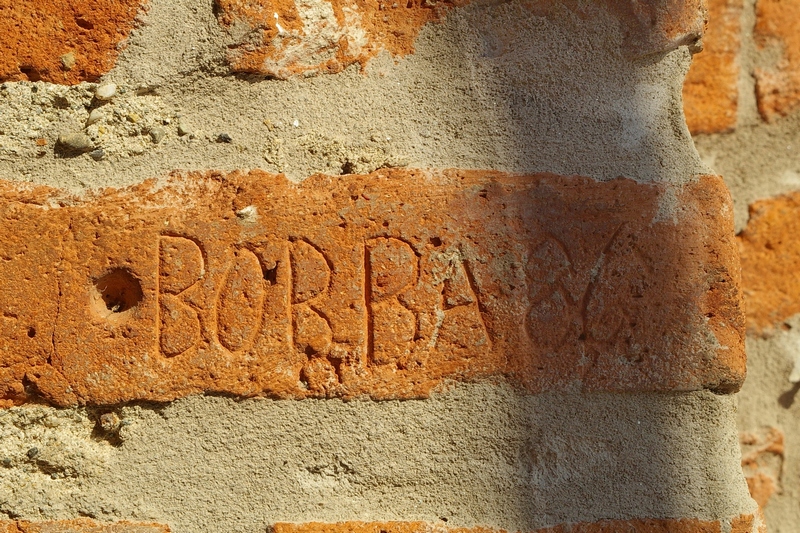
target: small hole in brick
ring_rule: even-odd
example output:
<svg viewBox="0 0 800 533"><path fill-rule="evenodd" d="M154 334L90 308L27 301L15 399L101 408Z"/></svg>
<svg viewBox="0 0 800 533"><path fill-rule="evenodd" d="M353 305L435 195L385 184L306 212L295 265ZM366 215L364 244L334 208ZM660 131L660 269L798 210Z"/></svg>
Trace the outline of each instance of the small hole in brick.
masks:
<svg viewBox="0 0 800 533"><path fill-rule="evenodd" d="M122 314L136 307L142 301L143 293L139 282L129 271L122 269L115 269L97 279L92 288L92 307L97 314L104 318L109 318L115 315Z"/></svg>
<svg viewBox="0 0 800 533"><path fill-rule="evenodd" d="M36 327L29 327L28 332L27 330L27 335L29 338L33 338L35 337L37 332L35 328Z"/></svg>
<svg viewBox="0 0 800 533"><path fill-rule="evenodd" d="M27 77L27 80L33 82L42 80L39 71L32 67L20 67L20 71ZM32 91L35 92L37 91Z"/></svg>
<svg viewBox="0 0 800 533"><path fill-rule="evenodd" d="M435 247L438 247L442 245L442 240L438 237L431 237L429 240L430 244Z"/></svg>
<svg viewBox="0 0 800 533"><path fill-rule="evenodd" d="M264 279L268 284L273 285L277 283L278 264L276 261L276 265L272 268L268 269L263 269L262 273Z"/></svg>
<svg viewBox="0 0 800 533"><path fill-rule="evenodd" d="M82 28L88 30L92 30L94 27L93 23L83 18L79 17L75 19L77 25Z"/></svg>

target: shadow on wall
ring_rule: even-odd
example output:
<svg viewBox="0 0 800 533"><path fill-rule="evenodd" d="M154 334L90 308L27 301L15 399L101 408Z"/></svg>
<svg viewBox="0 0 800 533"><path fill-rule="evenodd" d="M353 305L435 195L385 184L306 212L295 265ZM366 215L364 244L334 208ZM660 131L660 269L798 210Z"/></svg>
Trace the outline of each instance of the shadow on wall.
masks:
<svg viewBox="0 0 800 533"><path fill-rule="evenodd" d="M447 81L457 80L457 89L473 102L474 115L464 118L510 141L498 143L492 156L499 167L523 168L607 179L623 176L642 182L683 184L708 169L699 161L684 121L681 97L682 81L690 60L690 51L684 46L668 53L655 53L632 59L623 42L614 18L600 9L585 18L562 6L547 17L515 2L496 5L474 5L450 14L444 24L457 30L459 53L451 63L436 62ZM515 416L524 421L517 439L521 444L520 473L525 487L514 501L520 516L532 517L525 527L605 517L702 517L734 516L754 508L742 475L732 398L699 393L662 393L610 394L581 392L544 395L518 402ZM459 119L441 110L430 118L441 128L460 128ZM666 210L681 209L677 198L672 199ZM657 259L666 262L673 260L667 253ZM558 260L548 266L557 270Z"/></svg>

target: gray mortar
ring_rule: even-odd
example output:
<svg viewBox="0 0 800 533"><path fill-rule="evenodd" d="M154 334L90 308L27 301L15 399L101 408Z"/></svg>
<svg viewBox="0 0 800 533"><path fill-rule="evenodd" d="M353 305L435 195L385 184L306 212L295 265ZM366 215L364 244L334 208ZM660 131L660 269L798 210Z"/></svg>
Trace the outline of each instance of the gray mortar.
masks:
<svg viewBox="0 0 800 533"><path fill-rule="evenodd" d="M800 387L789 382L789 377L800 353L800 316L795 316L787 322L791 329L779 332L768 338L750 338L747 343L748 361L748 377L739 396L738 426L744 431L756 431L760 428L775 427L784 432L786 452L779 481L779 491L771 497L764 509L765 519L770 533L796 533L800 522L800 482L800 459L797 454L800 447Z"/></svg>
<svg viewBox="0 0 800 533"><path fill-rule="evenodd" d="M638 517L722 519L754 511L739 466L733 398L704 392L661 394L520 394L503 385L462 384L424 401L317 401L234 400L220 397L190 397L159 408L132 406L117 409L123 424L116 447L93 425L101 411L23 407L0 412L0 459L11 458L11 466L0 468L0 513L27 519L70 518L77 515L106 519L152 520L169 523L175 533L255 532L276 521L423 520L453 526L485 525L523 531L565 522ZM32 461L26 453L35 446L40 454Z"/></svg>
<svg viewBox="0 0 800 533"><path fill-rule="evenodd" d="M697 156L684 123L681 106L681 83L691 57L686 47L632 61L625 59L616 22L602 10L583 20L565 10L552 19L536 16L516 2L478 3L450 12L443 24L429 24L421 31L414 54L398 60L384 54L371 62L364 73L354 66L339 74L287 80L250 80L227 74L223 53L231 40L214 19L210 0L152 0L141 26L132 33L115 69L104 80L118 83L121 94L103 107L103 120L86 129L106 156L97 162L88 154L62 158L52 149L58 134L82 129L93 103L90 83L69 89L44 83L8 83L0 91L0 177L49 184L74 190L132 184L176 169L261 168L300 179L318 171L331 174L365 172L385 166L484 168L522 172L544 171L609 179L622 175L642 181L682 182L706 169ZM164 140L153 144L148 132L155 127L165 128ZM219 133L229 133L233 143L216 143ZM178 123L193 133L179 137ZM37 137L49 140L47 147L35 146Z"/></svg>

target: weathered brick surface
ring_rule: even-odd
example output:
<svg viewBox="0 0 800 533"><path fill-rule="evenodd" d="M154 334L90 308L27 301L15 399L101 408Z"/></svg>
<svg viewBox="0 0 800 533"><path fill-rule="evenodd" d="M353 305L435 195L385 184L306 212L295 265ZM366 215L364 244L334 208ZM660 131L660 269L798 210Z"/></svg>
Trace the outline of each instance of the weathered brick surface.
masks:
<svg viewBox="0 0 800 533"><path fill-rule="evenodd" d="M743 0L708 0L708 26L703 37L703 50L694 56L683 87L684 109L689 130L693 133L717 133L731 130L736 126L738 102L738 82L740 70L739 56L741 45L741 18L743 7Z"/></svg>
<svg viewBox="0 0 800 533"><path fill-rule="evenodd" d="M259 74L279 78L308 73L337 72L354 63L364 65L373 57L384 50L395 56L402 56L414 51L414 42L424 24L440 20L452 7L468 4L468 0L448 0L433 2L425 0L397 1L391 0L371 0L364 2L352 0L269 1L265 0L216 0L218 19L223 26L231 29L233 34L242 36L228 57L234 71ZM599 3L619 19L625 43L625 51L635 56L665 51L696 41L702 33L705 11L702 0L673 1L605 0ZM528 5L536 14L548 15L556 8L565 5L586 17L594 6L575 1L538 0Z"/></svg>
<svg viewBox="0 0 800 533"><path fill-rule="evenodd" d="M739 292L739 269L727 192L721 178L707 176L682 188L676 213L665 213L661 201L665 188L621 179L602 183L586 178L549 175L517 176L487 172L390 170L366 176L313 177L298 185L265 173L197 174L105 193L87 201L71 200L45 188L22 190L7 182L0 189L0 233L4 241L0 263L0 395L7 404L24 402L34 393L57 405L113 403L137 399L166 400L202 391L289 398L369 395L375 398L423 397L444 379L471 379L502 375L533 392L562 389L579 380L587 390L736 390L744 377L743 322Z"/></svg>
<svg viewBox="0 0 800 533"><path fill-rule="evenodd" d="M691 45L700 39L703 33L707 12L704 0L605 0L604 5L619 18L625 38L625 51L635 56L640 56L673 50L682 45Z"/></svg>
<svg viewBox="0 0 800 533"><path fill-rule="evenodd" d="M785 320L800 311L800 280L797 275L800 258L800 212L800 192L756 202L750 206L750 218L747 226L738 237L742 266L743 285L746 307L748 330L755 334L765 334Z"/></svg>
<svg viewBox="0 0 800 533"><path fill-rule="evenodd" d="M85 518L69 520L43 521L8 520L0 520L0 532L5 533L170 533L170 528L163 524L129 522L125 521L104 523Z"/></svg>
<svg viewBox="0 0 800 533"><path fill-rule="evenodd" d="M757 431L744 432L739 436L742 449L742 466L750 493L761 509L765 507L773 494L780 489L782 478L783 463L785 455L784 436L783 432L773 426Z"/></svg>
<svg viewBox="0 0 800 533"><path fill-rule="evenodd" d="M310 72L337 72L356 62L363 64L383 49L394 55L404 55L414 50L414 41L422 26L428 22L437 20L450 8L458 3L451 0L436 2L417 0L397 2L385 0L358 2L351 0L314 0L306 1L282 0L277 2L262 0L216 0L219 22L229 28L245 26L252 29L228 57L235 71L258 73L279 78Z"/></svg>
<svg viewBox="0 0 800 533"><path fill-rule="evenodd" d="M720 521L710 521L695 519L631 519L629 520L604 520L590 523L585 522L561 525L550 528L539 529L532 533L721 533L723 529ZM312 522L302 524L278 523L273 526L273 533L507 533L503 530L482 527L462 528L434 525L423 522L362 522L316 523ZM742 515L725 524L729 533L754 533L754 515Z"/></svg>
<svg viewBox="0 0 800 533"><path fill-rule="evenodd" d="M759 0L756 4L756 14L757 18L754 33L757 46L762 49L770 48L779 54L779 59L773 67L756 69L755 75L759 111L765 120L773 120L800 107L800 0Z"/></svg>
<svg viewBox="0 0 800 533"><path fill-rule="evenodd" d="M93 81L111 69L119 52L119 47L134 25L135 17L146 0L116 0L112 2L96 0L0 0L0 80L42 80L55 83L74 84L83 81Z"/></svg>
<svg viewBox="0 0 800 533"><path fill-rule="evenodd" d="M269 529L273 533L506 533L505 530L483 527L451 527L418 521L365 522L352 521L335 523L312 522L304 523L276 523ZM536 530L531 533L721 533L722 529L720 521L710 521L695 519L632 519L628 520L607 520L569 524ZM170 529L167 525L125 522L104 523L82 518L83 519L38 522L7 520L0 520L0 532L5 533L169 533ZM753 515L743 515L732 519L728 525L730 533L754 533L753 529L754 519Z"/></svg>

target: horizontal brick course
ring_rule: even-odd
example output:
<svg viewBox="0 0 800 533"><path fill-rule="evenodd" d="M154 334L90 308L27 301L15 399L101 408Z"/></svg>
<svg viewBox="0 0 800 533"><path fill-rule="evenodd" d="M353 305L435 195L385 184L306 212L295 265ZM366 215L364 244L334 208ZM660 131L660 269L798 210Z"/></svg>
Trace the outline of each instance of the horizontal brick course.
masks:
<svg viewBox="0 0 800 533"><path fill-rule="evenodd" d="M695 519L631 519L629 520L607 520L560 525L549 528L538 529L531 533L719 533L723 531L721 521L710 521ZM273 526L273 533L507 533L503 530L481 527L462 528L428 524L424 522L365 522L313 523L300 524L278 523ZM767 533L754 529L754 515L743 515L726 522L726 531L733 533Z"/></svg>
<svg viewBox="0 0 800 533"><path fill-rule="evenodd" d="M244 25L257 32L258 37L254 43L251 35L234 47L228 57L234 71L256 73L278 78L287 78L293 75L312 72L335 73L354 63L364 64L379 52L385 50L396 56L413 52L415 38L424 24L437 20L453 5L468 3L449 0L437 2L415 0L406 2L380 1L356 2L352 0L315 0L299 2L287 0L277 2L262 0L216 0L218 19L223 26L231 28Z"/></svg>
<svg viewBox="0 0 800 533"><path fill-rule="evenodd" d="M203 391L290 398L370 395L374 398L422 398L445 379L468 380L500 375L531 391L561 390L578 380L586 390L736 390L744 377L743 322L729 198L721 178L706 176L682 189L675 213L663 213L664 187L620 179L603 183L580 177L502 175L495 172L390 170L366 176L313 177L298 185L265 173L197 174L105 193L83 202L44 188L26 190L5 182L0 191L0 231L5 243L0 260L0 394L6 405L24 402L34 393L57 405L106 404L141 399L164 401Z"/></svg>
<svg viewBox="0 0 800 533"><path fill-rule="evenodd" d="M65 84L73 84L83 81L95 81L113 67L121 44L133 27L136 15L145 4L145 0L116 0L112 2L96 0L61 0L56 2L45 0L0 0L0 80L17 80L44 81Z"/></svg>
<svg viewBox="0 0 800 533"><path fill-rule="evenodd" d="M702 133L718 133L732 130L736 126L738 102L738 84L740 71L741 23L743 0L708 0L708 26L703 37L703 50L693 56L692 63L683 86L684 110L689 129L693 134Z"/></svg>
<svg viewBox="0 0 800 533"><path fill-rule="evenodd" d="M413 52L417 35L425 24L441 20L452 7L467 5L468 0L450 0L431 2L424 0L403 1L381 0L358 2L351 0L272 1L260 0L216 0L218 19L220 23L242 37L229 53L229 61L234 71L282 78L311 73L335 73L356 62L363 66L382 50L399 57ZM702 35L705 12L703 0L653 2L638 0L607 0L597 3L618 19L624 39L624 50L628 55L639 56L676 49L680 45L693 43ZM549 15L564 5L584 16L594 16L598 6L574 1L560 2L537 0L528 6L536 15ZM251 31L242 32L243 26Z"/></svg>
<svg viewBox="0 0 800 533"><path fill-rule="evenodd" d="M758 108L763 118L770 121L787 114L800 107L800 0L759 0L756 4L756 22L754 33L756 44L761 50L773 49L780 57L773 67L755 69Z"/></svg>
<svg viewBox="0 0 800 533"><path fill-rule="evenodd" d="M352 521L336 523L309 522L305 523L277 523L268 529L272 533L507 533L503 530L485 527L451 527L418 521L408 522L395 521L385 522L366 522ZM587 522L563 525L536 530L531 533L719 533L723 531L720 521L710 521L695 519L632 519L628 520L605 520L591 523ZM0 520L0 532L5 533L170 533L167 525L127 522L104 523L86 519L33 522L28 521ZM732 519L728 524L730 533L766 533L764 529L754 530L754 515L743 515Z"/></svg>
<svg viewBox="0 0 800 533"><path fill-rule="evenodd" d="M84 518L69 520L39 521L13 520L0 520L0 532L5 533L170 533L168 525L162 524L129 522L125 521L117 522L100 522Z"/></svg>
<svg viewBox="0 0 800 533"><path fill-rule="evenodd" d="M400 56L412 53L417 36L424 24L441 20L451 8L468 4L468 0L394 2L387 0L357 2L353 0L312 1L215 0L214 5L220 25L231 30L237 41L229 50L229 61L234 71L283 78L301 74L338 72L355 62L364 65L381 51ZM65 84L96 80L111 69L122 45L133 27L137 13L146 5L146 0L125 0L111 3L69 0L54 3L40 0L0 0L0 70L0 80L39 80ZM697 40L702 33L705 10L702 0L648 2L640 0L605 0L598 5L619 19L625 53L636 57L670 50ZM584 16L591 16L599 6L573 1L558 3L549 0L538 0L529 6L535 14L550 14L562 4Z"/></svg>

